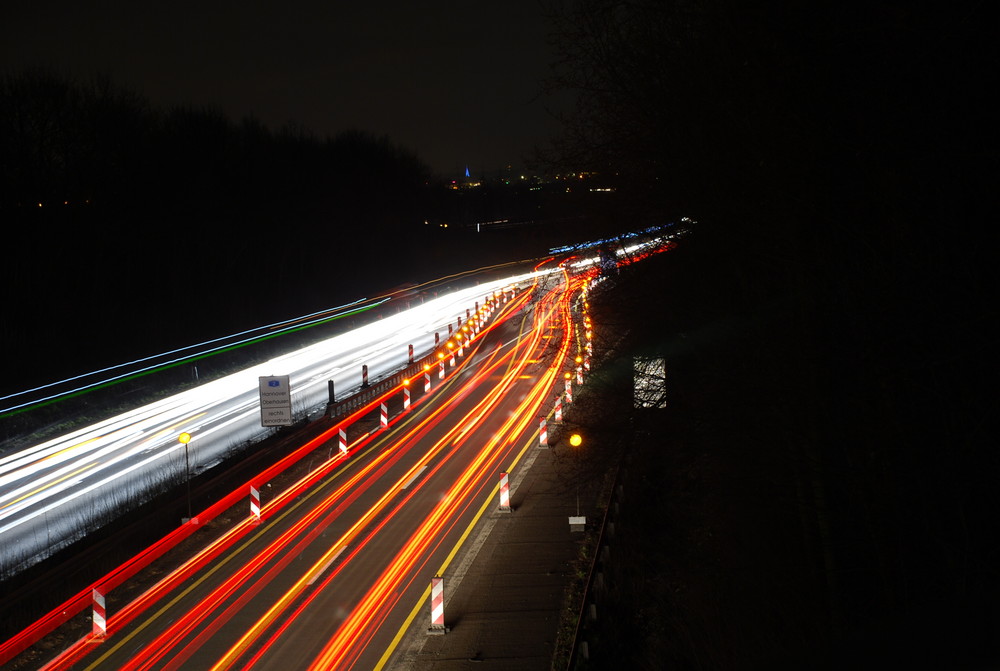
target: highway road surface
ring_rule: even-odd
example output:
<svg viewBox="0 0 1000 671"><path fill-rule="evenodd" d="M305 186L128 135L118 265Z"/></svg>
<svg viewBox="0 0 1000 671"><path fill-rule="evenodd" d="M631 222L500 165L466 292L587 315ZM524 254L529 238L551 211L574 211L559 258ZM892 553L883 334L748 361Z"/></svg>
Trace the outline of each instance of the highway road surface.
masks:
<svg viewBox="0 0 1000 671"><path fill-rule="evenodd" d="M236 446L265 437L273 429L261 427L259 377L290 375L292 407L298 417L310 409L322 408L328 399L328 381L333 380L339 394L346 395L362 386L361 366L367 366L371 380L406 367L411 344L418 358L435 351L435 334L445 341L451 326L461 323L489 295L532 282L555 271L551 269L493 280L445 295L333 338L73 432L0 458L0 564L10 571L29 566L73 542L101 520L113 515L123 503L147 499L160 488L197 474L221 461ZM186 446L177 439L184 432L192 437Z"/></svg>
<svg viewBox="0 0 1000 671"><path fill-rule="evenodd" d="M471 328L465 341L451 340L440 367L411 382L410 407L400 405L403 388L392 389L374 403L396 409L391 416L374 424L372 431L342 448L334 431L315 451L325 457L282 492L269 492L263 482L259 522L252 516L215 532L204 528L196 550L142 594L106 612L105 632L75 641L45 667L53 669L378 669L390 665L404 631L420 618L431 626L429 599L432 578L441 574L455 557L477 520L498 510L503 500L502 480L538 442L539 418L550 413L554 396L561 395L567 359L583 352L582 291L589 275L560 272L520 280L520 290L503 293L479 328Z"/></svg>

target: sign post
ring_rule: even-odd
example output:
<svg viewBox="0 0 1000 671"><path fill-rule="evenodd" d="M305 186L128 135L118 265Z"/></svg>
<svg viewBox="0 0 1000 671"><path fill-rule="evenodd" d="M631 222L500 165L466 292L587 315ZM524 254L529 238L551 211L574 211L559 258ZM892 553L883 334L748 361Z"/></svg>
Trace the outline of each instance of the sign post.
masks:
<svg viewBox="0 0 1000 671"><path fill-rule="evenodd" d="M262 426L287 426L293 424L289 380L289 376L259 376L261 419Z"/></svg>

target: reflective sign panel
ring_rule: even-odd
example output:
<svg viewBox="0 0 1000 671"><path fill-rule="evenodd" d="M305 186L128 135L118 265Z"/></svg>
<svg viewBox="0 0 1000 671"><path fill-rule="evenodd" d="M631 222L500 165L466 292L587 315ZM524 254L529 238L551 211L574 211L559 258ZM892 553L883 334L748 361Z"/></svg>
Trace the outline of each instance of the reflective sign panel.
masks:
<svg viewBox="0 0 1000 671"><path fill-rule="evenodd" d="M292 412L289 380L289 376L259 376L261 419L262 426L286 426L292 424Z"/></svg>

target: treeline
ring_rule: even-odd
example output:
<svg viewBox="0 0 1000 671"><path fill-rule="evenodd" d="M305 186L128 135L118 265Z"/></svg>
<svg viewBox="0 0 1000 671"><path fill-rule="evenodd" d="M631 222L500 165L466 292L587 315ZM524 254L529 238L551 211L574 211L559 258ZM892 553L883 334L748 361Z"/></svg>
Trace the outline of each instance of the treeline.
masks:
<svg viewBox="0 0 1000 671"><path fill-rule="evenodd" d="M302 211L325 205L330 214L331 195L357 200L383 189L411 189L426 182L428 171L417 156L387 139L352 129L324 139L291 122L273 131L251 116L234 121L218 110L180 105L156 109L140 94L100 76L84 83L44 69L5 75L0 83L0 207L10 208L89 203L110 211L149 210L183 212L191 208L225 212Z"/></svg>
<svg viewBox="0 0 1000 671"><path fill-rule="evenodd" d="M156 107L138 93L102 77L82 82L48 70L29 70L0 77L0 215L5 243L2 276L7 299L0 334L11 387L20 388L25 376L46 379L174 345L322 307L409 279L429 231L419 226L427 204L429 170L415 154L387 139L351 129L330 137L318 137L295 123L273 130L252 117L235 120L215 109L186 106Z"/></svg>

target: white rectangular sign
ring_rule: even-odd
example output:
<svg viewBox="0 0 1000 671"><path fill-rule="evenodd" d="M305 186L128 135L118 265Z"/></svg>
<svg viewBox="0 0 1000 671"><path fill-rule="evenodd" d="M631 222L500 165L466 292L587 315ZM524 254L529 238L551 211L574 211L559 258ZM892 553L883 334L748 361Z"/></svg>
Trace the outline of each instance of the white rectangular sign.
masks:
<svg viewBox="0 0 1000 671"><path fill-rule="evenodd" d="M262 426L286 426L292 424L292 412L289 380L289 376L259 376L261 419Z"/></svg>
<svg viewBox="0 0 1000 671"><path fill-rule="evenodd" d="M635 357L633 361L634 375L634 408L666 408L666 363L664 358Z"/></svg>

